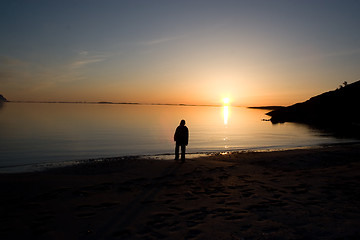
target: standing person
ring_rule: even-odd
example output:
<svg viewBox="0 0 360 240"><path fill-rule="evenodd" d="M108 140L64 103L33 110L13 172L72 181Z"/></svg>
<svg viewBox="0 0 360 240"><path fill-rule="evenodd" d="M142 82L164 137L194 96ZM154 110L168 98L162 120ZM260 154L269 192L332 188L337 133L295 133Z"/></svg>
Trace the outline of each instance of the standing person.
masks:
<svg viewBox="0 0 360 240"><path fill-rule="evenodd" d="M188 145L189 133L188 129L185 125L185 120L181 120L180 124L176 129L174 136L174 141L176 142L175 153L175 160L178 160L179 158L179 148L181 145L181 161L184 162L185 160L185 156L186 146Z"/></svg>

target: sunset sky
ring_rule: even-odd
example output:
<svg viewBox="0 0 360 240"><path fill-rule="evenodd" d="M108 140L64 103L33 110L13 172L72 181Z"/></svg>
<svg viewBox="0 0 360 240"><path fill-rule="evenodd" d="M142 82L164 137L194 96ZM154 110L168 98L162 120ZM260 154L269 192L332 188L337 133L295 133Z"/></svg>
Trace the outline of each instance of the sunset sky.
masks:
<svg viewBox="0 0 360 240"><path fill-rule="evenodd" d="M287 105L306 100L312 96L336 88L344 81L350 83L360 79L360 1L340 0L306 1L232 0L205 1L193 0L189 1L113 0L32 1L2 0L0 10L0 93L10 100L61 101L102 101L156 103L219 104L223 98L228 97L233 105L243 106L256 105Z"/></svg>

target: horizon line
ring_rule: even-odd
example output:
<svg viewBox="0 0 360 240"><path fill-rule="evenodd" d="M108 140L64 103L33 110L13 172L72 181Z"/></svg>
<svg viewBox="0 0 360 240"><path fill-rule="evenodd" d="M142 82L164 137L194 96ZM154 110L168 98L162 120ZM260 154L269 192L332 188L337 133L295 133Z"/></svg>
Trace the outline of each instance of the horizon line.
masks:
<svg viewBox="0 0 360 240"><path fill-rule="evenodd" d="M214 107L221 107L225 106L238 107L243 107L255 109L267 109L277 107L284 107L282 106L248 106L232 105L212 104L195 104L175 103L152 103L132 102L121 102L101 101L9 101L9 100L6 102L19 103L55 103L76 104L107 104L112 105L110 104L119 105L148 105L169 106L193 106Z"/></svg>
<svg viewBox="0 0 360 240"><path fill-rule="evenodd" d="M22 103L58 103L87 104L103 104L132 105L162 105L181 106L210 106L219 107L224 105L216 104L195 104L175 103L154 103L134 102L121 102L101 101L31 101L18 101L20 100L10 101L9 100L5 102Z"/></svg>

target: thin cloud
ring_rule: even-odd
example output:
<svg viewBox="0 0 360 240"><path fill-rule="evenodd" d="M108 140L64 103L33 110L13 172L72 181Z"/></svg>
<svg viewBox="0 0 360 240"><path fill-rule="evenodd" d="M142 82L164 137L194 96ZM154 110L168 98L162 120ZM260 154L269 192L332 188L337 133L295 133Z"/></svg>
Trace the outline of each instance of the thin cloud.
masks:
<svg viewBox="0 0 360 240"><path fill-rule="evenodd" d="M2 56L4 55L0 56L0 65L2 68L7 67L7 68L10 67L17 67L26 65L27 63L18 59L7 56Z"/></svg>
<svg viewBox="0 0 360 240"><path fill-rule="evenodd" d="M89 59L76 61L71 64L72 67L75 68L80 68L93 63L101 62L105 60L105 58L96 58L94 59Z"/></svg>
<svg viewBox="0 0 360 240"><path fill-rule="evenodd" d="M32 90L36 90L49 88L58 84L82 80L82 76L81 76L75 71L69 71L69 65L47 66L42 64L34 62L26 62L22 60L6 56L0 56L0 83L3 89L14 89L21 90L27 89L28 91ZM74 66L80 66L86 64L86 62L79 62ZM92 59L93 63L95 60L99 62L99 59Z"/></svg>
<svg viewBox="0 0 360 240"><path fill-rule="evenodd" d="M18 75L19 77L19 73L23 72L27 70L29 64L21 60L7 56L0 56L0 83L10 82L15 80L16 82L17 80Z"/></svg>
<svg viewBox="0 0 360 240"><path fill-rule="evenodd" d="M80 50L79 55L86 56L87 56L89 52L87 51L81 51Z"/></svg>
<svg viewBox="0 0 360 240"><path fill-rule="evenodd" d="M143 42L141 43L144 45L150 46L164 43L177 40L183 36L176 36L174 37L167 37L155 39L149 41Z"/></svg>
<svg viewBox="0 0 360 240"><path fill-rule="evenodd" d="M104 54L91 55L88 51L80 51L78 55L78 60L75 61L71 63L71 67L72 69L76 69L84 67L91 64L96 63L102 62L108 59L108 56Z"/></svg>

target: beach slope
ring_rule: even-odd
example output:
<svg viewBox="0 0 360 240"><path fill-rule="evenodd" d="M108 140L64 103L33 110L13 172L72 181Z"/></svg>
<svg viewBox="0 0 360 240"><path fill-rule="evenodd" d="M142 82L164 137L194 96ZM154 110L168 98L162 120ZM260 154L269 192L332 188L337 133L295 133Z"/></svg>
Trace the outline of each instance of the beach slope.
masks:
<svg viewBox="0 0 360 240"><path fill-rule="evenodd" d="M217 155L189 160L185 162L133 159L125 160L113 159L35 173L7 174L0 174L1 196L0 239L207 239L358 239L360 235L360 144L348 144L310 149L305 149L271 152L254 152Z"/></svg>

